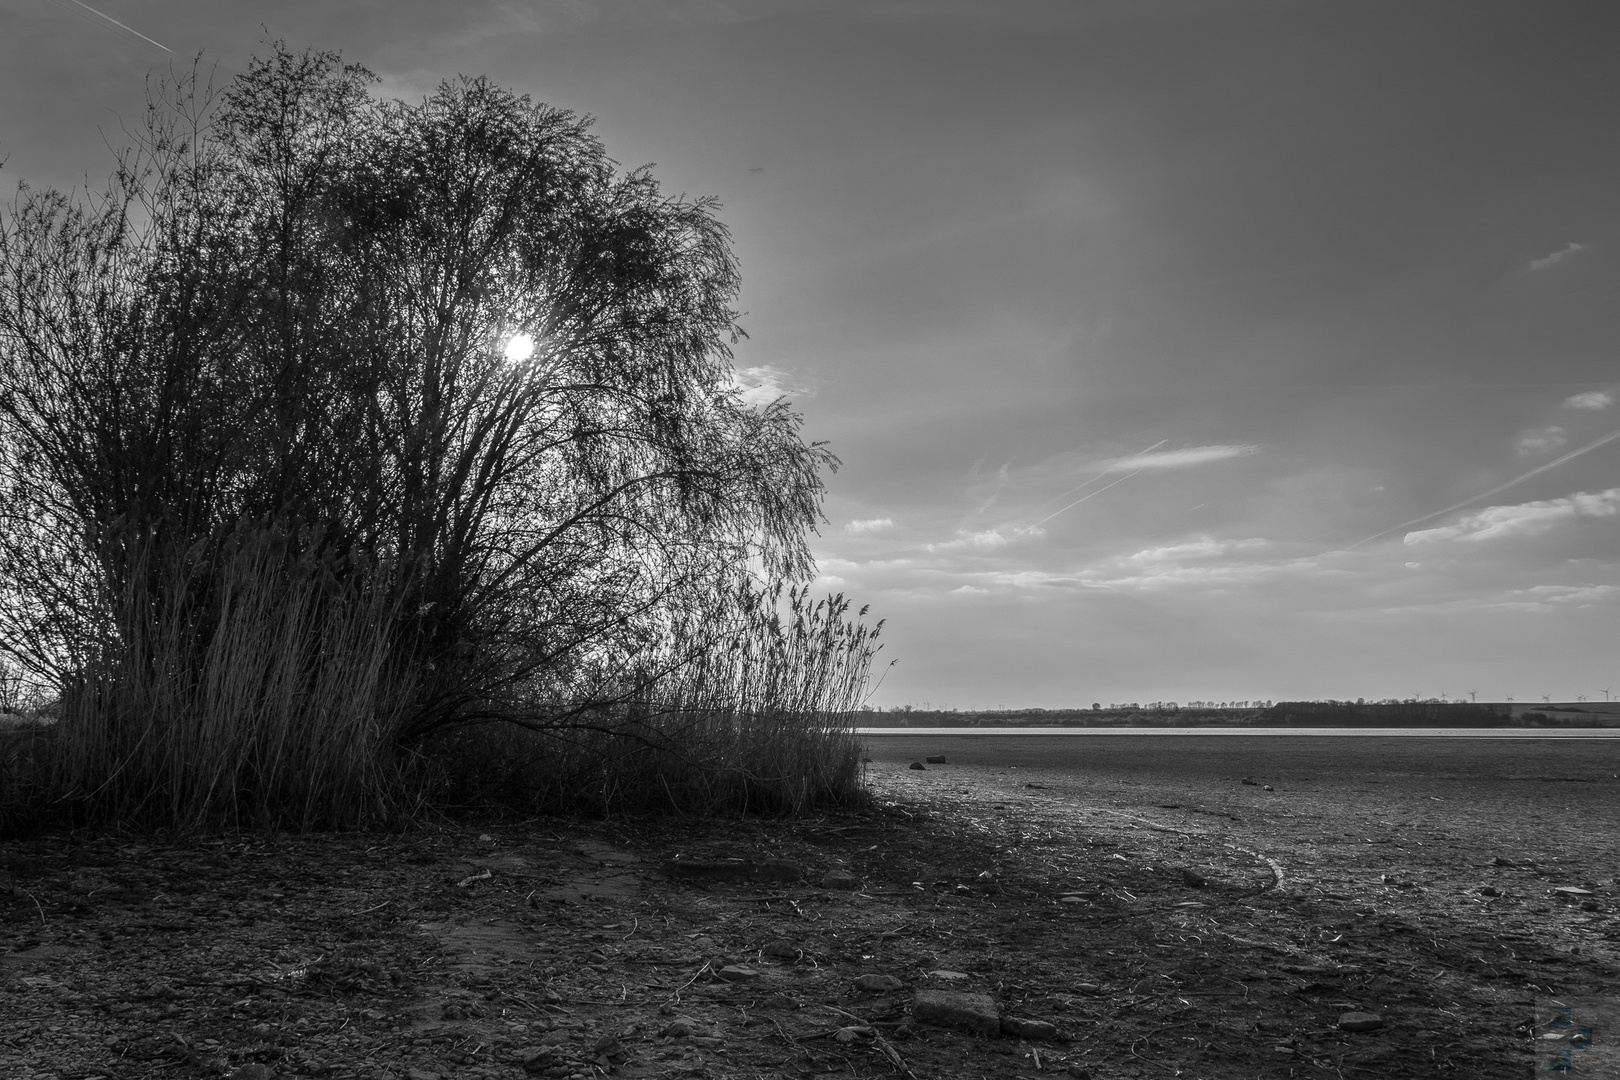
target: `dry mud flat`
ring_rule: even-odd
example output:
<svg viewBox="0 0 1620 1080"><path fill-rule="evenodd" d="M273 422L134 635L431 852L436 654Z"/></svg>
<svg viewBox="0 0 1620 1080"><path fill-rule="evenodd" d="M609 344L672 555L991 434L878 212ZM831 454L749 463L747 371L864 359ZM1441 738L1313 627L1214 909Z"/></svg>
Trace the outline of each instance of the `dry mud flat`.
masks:
<svg viewBox="0 0 1620 1080"><path fill-rule="evenodd" d="M1599 758L1533 757L1506 779L1487 756L1450 762L1450 779L1392 756L1336 758L1192 755L1097 752L1084 768L1043 751L930 738L925 746L873 739L873 810L800 823L607 823L448 827L413 836L227 837L183 845L59 836L0 847L0 1070L4 1078L300 1077L385 1078L908 1076L1517 1077L1531 1074L1537 1002L1600 1000L1616 992L1612 773ZM1054 1025L990 1037L918 1021L915 1005L924 991L987 995L1004 1014ZM670 858L745 863L749 871L670 878ZM1336 1025L1347 1011L1377 1013L1383 1026L1353 1033ZM948 760L923 772L905 767L926 751Z"/></svg>

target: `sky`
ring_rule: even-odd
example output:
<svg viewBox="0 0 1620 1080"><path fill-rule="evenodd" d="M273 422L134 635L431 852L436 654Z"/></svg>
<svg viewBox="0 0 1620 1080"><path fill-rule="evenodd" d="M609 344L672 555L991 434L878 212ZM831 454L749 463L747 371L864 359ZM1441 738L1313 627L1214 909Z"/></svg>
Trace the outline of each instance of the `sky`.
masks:
<svg viewBox="0 0 1620 1080"><path fill-rule="evenodd" d="M992 708L1168 700L1459 697L1571 700L1620 692L1620 255L1620 11L1612 3L1365 0L535 0L531 2L140 0L0 0L0 187L98 185L141 114L145 80L202 59L227 80L269 38L339 51L382 77L380 93L413 101L462 72L595 117L595 131L622 166L650 164L668 192L718 197L743 269L739 378L760 401L783 393L839 457L815 545L821 580L886 619L874 706Z"/></svg>

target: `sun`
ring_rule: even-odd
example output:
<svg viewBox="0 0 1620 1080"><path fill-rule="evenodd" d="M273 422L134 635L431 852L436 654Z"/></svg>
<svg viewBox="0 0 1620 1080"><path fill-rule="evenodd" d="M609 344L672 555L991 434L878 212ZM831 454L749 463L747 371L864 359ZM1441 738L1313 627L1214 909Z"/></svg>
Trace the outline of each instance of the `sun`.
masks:
<svg viewBox="0 0 1620 1080"><path fill-rule="evenodd" d="M509 362L520 363L529 359L534 354L536 342L533 336L526 333L517 333L508 339L504 347L504 356Z"/></svg>

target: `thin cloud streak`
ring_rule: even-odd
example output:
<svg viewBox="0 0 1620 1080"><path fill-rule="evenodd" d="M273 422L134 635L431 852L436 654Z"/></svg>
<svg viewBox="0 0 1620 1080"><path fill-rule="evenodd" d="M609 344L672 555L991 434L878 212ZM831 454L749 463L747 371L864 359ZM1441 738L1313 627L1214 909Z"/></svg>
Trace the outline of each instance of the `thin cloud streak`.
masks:
<svg viewBox="0 0 1620 1080"><path fill-rule="evenodd" d="M1547 255L1530 261L1527 266L1533 273L1549 269L1570 257L1586 249L1587 245L1576 242L1568 242L1562 248Z"/></svg>
<svg viewBox="0 0 1620 1080"><path fill-rule="evenodd" d="M1210 445L1157 452L1153 450L1100 462L1095 466L1105 473L1133 470L1182 468L1251 455L1260 451L1260 447L1255 445Z"/></svg>
<svg viewBox="0 0 1620 1080"><path fill-rule="evenodd" d="M1340 550L1349 551L1379 538L1465 507L1481 499L1490 497L1620 438L1620 430L1616 430L1586 445L1493 488L1440 510L1400 524L1367 537Z"/></svg>

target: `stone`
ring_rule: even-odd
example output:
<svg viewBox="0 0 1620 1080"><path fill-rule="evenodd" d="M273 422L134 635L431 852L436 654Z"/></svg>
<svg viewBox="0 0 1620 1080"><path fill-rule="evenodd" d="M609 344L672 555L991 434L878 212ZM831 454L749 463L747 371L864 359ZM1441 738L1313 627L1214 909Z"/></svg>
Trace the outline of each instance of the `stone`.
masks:
<svg viewBox="0 0 1620 1080"><path fill-rule="evenodd" d="M1192 888L1203 888L1207 883L1207 879L1199 873L1191 869L1184 868L1181 873L1184 884Z"/></svg>
<svg viewBox="0 0 1620 1080"><path fill-rule="evenodd" d="M1061 904L1081 904L1087 902L1085 897L1073 894L1062 896L1059 901Z"/></svg>
<svg viewBox="0 0 1620 1080"><path fill-rule="evenodd" d="M1564 898L1581 898L1593 896L1592 890L1571 886L1565 886L1563 887L1555 887L1552 891L1554 894Z"/></svg>
<svg viewBox="0 0 1620 1080"><path fill-rule="evenodd" d="M994 1036L1000 1032L1000 1014L994 1002L988 994L935 990L919 990L916 995L913 1006L913 1016L919 1022L941 1027L954 1028L985 1036Z"/></svg>
<svg viewBox="0 0 1620 1080"><path fill-rule="evenodd" d="M248 1063L240 1066L230 1073L228 1080L272 1080L273 1073L269 1066L257 1063Z"/></svg>
<svg viewBox="0 0 1620 1080"><path fill-rule="evenodd" d="M1001 1029L1004 1033L1020 1038L1036 1040L1054 1040L1059 1036L1055 1025L1049 1022L1006 1015L1001 1018Z"/></svg>
<svg viewBox="0 0 1620 1080"><path fill-rule="evenodd" d="M858 977L854 980L854 985L857 990L870 993L896 991L902 989L904 984L900 979L892 975L882 974L866 974Z"/></svg>
<svg viewBox="0 0 1620 1080"><path fill-rule="evenodd" d="M1491 861L1490 865L1498 867L1512 867L1516 865L1513 861L1500 856L1495 856Z"/></svg>
<svg viewBox="0 0 1620 1080"><path fill-rule="evenodd" d="M1269 792L1273 791L1275 790L1273 786L1268 784L1269 785L1263 785L1263 790Z"/></svg>
<svg viewBox="0 0 1620 1080"><path fill-rule="evenodd" d="M1241 784L1248 786L1258 786L1258 782L1248 777L1241 778Z"/></svg>
<svg viewBox="0 0 1620 1080"><path fill-rule="evenodd" d="M1600 905L1594 900L1583 900L1579 906L1581 910L1589 912L1594 912L1599 910Z"/></svg>
<svg viewBox="0 0 1620 1080"><path fill-rule="evenodd" d="M968 975L964 973L945 969L929 971L927 974L931 977L937 978L948 982L953 981L962 981L968 979Z"/></svg>
<svg viewBox="0 0 1620 1080"><path fill-rule="evenodd" d="M1091 1080L1092 1075L1088 1068L1076 1063L1072 1063L1067 1066L1066 1073L1073 1080Z"/></svg>
<svg viewBox="0 0 1620 1080"><path fill-rule="evenodd" d="M1491 886L1483 886L1477 890L1480 895L1488 897L1496 897L1502 894L1497 889Z"/></svg>
<svg viewBox="0 0 1620 1080"><path fill-rule="evenodd" d="M699 1022L688 1016L677 1016L662 1029L663 1036L675 1038L691 1037L703 1027Z"/></svg>
<svg viewBox="0 0 1620 1080"><path fill-rule="evenodd" d="M762 973L756 969L745 965L733 965L723 966L716 974L722 979L731 982L750 982L762 978Z"/></svg>
<svg viewBox="0 0 1620 1080"><path fill-rule="evenodd" d="M854 875L846 870L835 869L828 872L823 878L821 884L823 889L853 891L859 887L859 881Z"/></svg>
<svg viewBox="0 0 1620 1080"><path fill-rule="evenodd" d="M789 941L779 939L771 941L764 945L761 951L765 956L790 961L797 961L803 955L802 950Z"/></svg>
<svg viewBox="0 0 1620 1080"><path fill-rule="evenodd" d="M921 762L917 761L913 761L909 767L911 770L926 771L926 766Z"/></svg>
<svg viewBox="0 0 1620 1080"><path fill-rule="evenodd" d="M1356 1011L1351 1011L1341 1015L1336 1026L1341 1030L1352 1032L1358 1032L1374 1030L1384 1026L1383 1018L1375 1014Z"/></svg>
<svg viewBox="0 0 1620 1080"><path fill-rule="evenodd" d="M1101 988L1099 984L1087 982L1082 982L1074 985L1074 989L1078 992L1088 994L1094 994L1099 993Z"/></svg>
<svg viewBox="0 0 1620 1080"><path fill-rule="evenodd" d="M947 758L943 755L932 755L925 757L925 761L929 764L947 764Z"/></svg>

